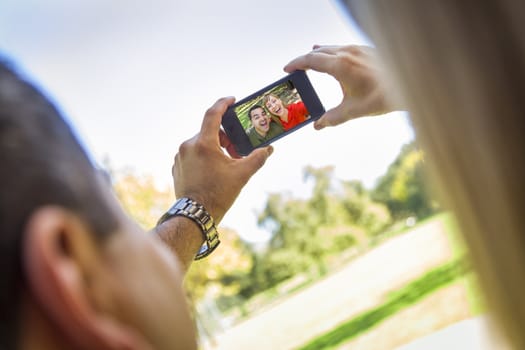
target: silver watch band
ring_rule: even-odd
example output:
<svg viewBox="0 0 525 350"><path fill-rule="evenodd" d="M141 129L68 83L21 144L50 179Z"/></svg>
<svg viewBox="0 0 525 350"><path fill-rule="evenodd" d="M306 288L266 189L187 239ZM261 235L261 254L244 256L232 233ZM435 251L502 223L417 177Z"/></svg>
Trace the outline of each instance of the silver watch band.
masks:
<svg viewBox="0 0 525 350"><path fill-rule="evenodd" d="M204 238L204 242L195 256L195 260L201 259L207 256L216 249L220 242L219 235L212 217L201 204L187 197L182 197L176 201L174 205L157 221L157 226L161 224L174 216L184 216L194 221L200 228Z"/></svg>

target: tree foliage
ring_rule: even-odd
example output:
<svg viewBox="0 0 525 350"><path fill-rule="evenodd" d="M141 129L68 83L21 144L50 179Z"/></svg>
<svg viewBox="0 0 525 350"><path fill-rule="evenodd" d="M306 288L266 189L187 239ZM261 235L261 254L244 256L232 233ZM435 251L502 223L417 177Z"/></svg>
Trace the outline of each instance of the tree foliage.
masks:
<svg viewBox="0 0 525 350"><path fill-rule="evenodd" d="M229 229L220 227L221 245L218 251L205 259L193 264L185 279L185 285L191 298L197 300L206 297L219 300L219 307L223 309L239 303L239 298L247 299L267 289L272 288L298 274L321 275L327 271L329 262L337 258L347 249L366 246L371 238L385 231L393 221L411 216L424 217L434 212L438 207L426 191L423 170L423 154L412 142L404 146L399 155L380 179L372 191L367 190L360 181L334 179L334 167L329 166L318 168L307 166L303 172L304 181L311 185L311 194L305 198L297 198L288 193L273 193L268 196L266 204L258 217L258 224L272 234L265 250L257 250L241 240L237 233ZM173 196L169 189L161 190L157 189L152 178L126 172L115 177L115 191L128 212L146 229L153 227L158 217L172 204Z"/></svg>
<svg viewBox="0 0 525 350"><path fill-rule="evenodd" d="M156 185L152 176L148 176L138 175L130 171L113 173L114 180L113 187L117 196L127 213L137 221L141 227L147 230L154 227L159 217L171 206L173 199L173 195L171 190L167 188L163 189L159 189Z"/></svg>
<svg viewBox="0 0 525 350"><path fill-rule="evenodd" d="M243 277L247 275L252 267L252 261L250 253L246 245L235 231L220 226L219 229L221 240L219 254L211 254L206 258L192 264L186 275L184 283L187 291L193 299L197 300L202 299L205 295L212 298L216 298L220 296L226 297L239 295L243 281Z"/></svg>
<svg viewBox="0 0 525 350"><path fill-rule="evenodd" d="M389 167L386 173L379 180L371 195L374 200L385 204L391 212L392 216L398 219L410 216L415 216L419 218L424 218L435 212L438 208L438 204L429 194L427 183L424 172L424 156L422 151L416 146L415 142L411 142L403 147L399 155Z"/></svg>
<svg viewBox="0 0 525 350"><path fill-rule="evenodd" d="M258 219L259 225L272 231L272 237L267 250L264 254L254 254L254 262L250 275L251 280L256 282L241 291L246 295L271 287L298 273L313 272L324 274L327 268L326 263L329 258L360 243L365 243L370 235L375 234L390 223L390 215L385 206L372 201L363 185L358 181L335 181L333 174L335 168L328 166L323 168L306 167L303 174L305 181L312 182L312 192L310 197L306 199L294 198L288 194L276 193L270 195Z"/></svg>

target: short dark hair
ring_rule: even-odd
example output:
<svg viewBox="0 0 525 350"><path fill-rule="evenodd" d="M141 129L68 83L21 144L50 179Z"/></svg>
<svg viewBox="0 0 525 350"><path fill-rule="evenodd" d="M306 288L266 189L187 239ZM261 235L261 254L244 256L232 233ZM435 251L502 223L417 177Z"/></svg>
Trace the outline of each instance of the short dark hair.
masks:
<svg viewBox="0 0 525 350"><path fill-rule="evenodd" d="M51 102L31 84L21 78L7 62L0 57L0 163L2 167L0 174L0 272L3 282L0 290L0 349L16 349L20 321L19 316L21 291L26 285L21 258L22 242L22 233L29 217L36 209L44 205L57 205L73 210L81 216L97 235L100 240L117 230L118 222L104 197L95 168L80 145L71 129Z"/></svg>
<svg viewBox="0 0 525 350"><path fill-rule="evenodd" d="M258 108L265 110L263 107L257 104L250 107L250 109L248 111L248 115L251 121L252 118L251 113L251 112L256 109L260 109Z"/></svg>

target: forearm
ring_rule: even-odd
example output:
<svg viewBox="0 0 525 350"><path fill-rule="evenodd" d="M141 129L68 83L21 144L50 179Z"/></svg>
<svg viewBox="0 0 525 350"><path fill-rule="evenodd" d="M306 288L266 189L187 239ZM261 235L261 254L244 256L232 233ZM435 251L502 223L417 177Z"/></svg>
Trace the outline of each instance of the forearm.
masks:
<svg viewBox="0 0 525 350"><path fill-rule="evenodd" d="M197 253L203 242L203 233L197 224L188 218L180 216L175 216L152 229L152 233L161 239L175 255L177 257L181 264L183 271L186 272L193 261Z"/></svg>

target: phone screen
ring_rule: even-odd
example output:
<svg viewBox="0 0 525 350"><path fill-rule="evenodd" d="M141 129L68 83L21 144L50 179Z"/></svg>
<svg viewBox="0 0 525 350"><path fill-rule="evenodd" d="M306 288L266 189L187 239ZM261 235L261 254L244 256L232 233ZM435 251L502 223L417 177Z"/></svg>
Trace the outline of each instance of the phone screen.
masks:
<svg viewBox="0 0 525 350"><path fill-rule="evenodd" d="M239 154L246 155L255 148L265 146L321 116L325 112L304 71L297 71L231 106L223 118L223 124L225 131L236 148Z"/></svg>

